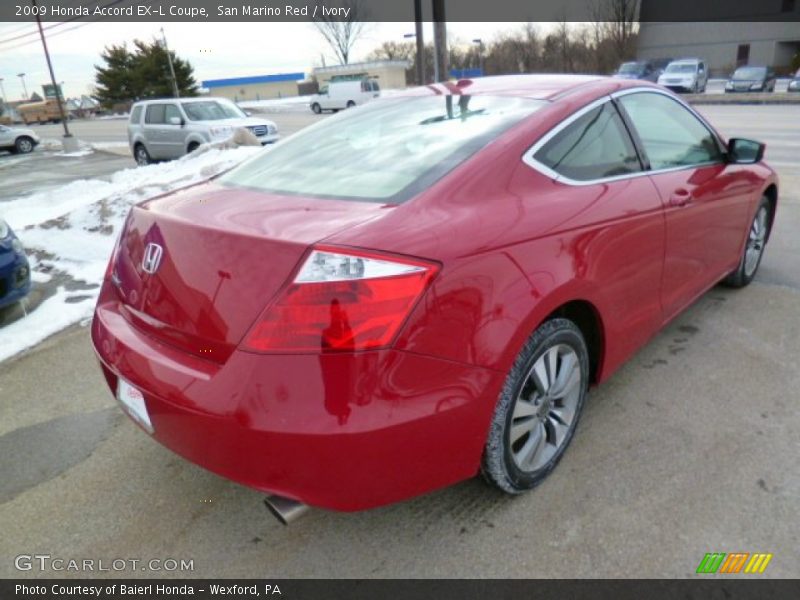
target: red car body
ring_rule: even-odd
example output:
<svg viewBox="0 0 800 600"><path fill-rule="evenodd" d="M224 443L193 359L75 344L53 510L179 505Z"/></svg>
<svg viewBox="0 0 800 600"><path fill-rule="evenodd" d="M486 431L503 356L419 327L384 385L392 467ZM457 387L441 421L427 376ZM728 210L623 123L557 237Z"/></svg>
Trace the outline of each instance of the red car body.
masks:
<svg viewBox="0 0 800 600"><path fill-rule="evenodd" d="M659 89L641 82L589 77L512 76L417 88L407 94L518 96L546 100L546 104L403 204L296 197L225 187L214 180L144 202L132 209L101 291L92 328L92 339L108 385L115 391L120 377L142 391L156 440L182 456L231 480L315 506L350 511L391 503L469 478L477 474L492 414L507 373L527 337L551 314L567 314L581 326L591 351L592 383L602 382L673 317L737 266L758 201L765 194L777 200L777 177L767 165L714 164L581 186L560 182L526 163L524 156L540 138L578 110L619 91L636 88ZM262 354L242 344L262 313L283 293L314 245L423 259L434 274L387 347L331 354L313 349ZM161 268L152 276L141 269L147 243L155 241L165 250ZM694 201L680 201L687 192Z"/></svg>

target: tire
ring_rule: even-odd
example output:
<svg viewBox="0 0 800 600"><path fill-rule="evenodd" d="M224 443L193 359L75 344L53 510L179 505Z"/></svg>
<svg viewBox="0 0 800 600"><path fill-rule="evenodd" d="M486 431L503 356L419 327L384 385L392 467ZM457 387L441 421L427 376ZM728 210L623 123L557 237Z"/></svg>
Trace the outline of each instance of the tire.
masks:
<svg viewBox="0 0 800 600"><path fill-rule="evenodd" d="M187 149L187 154L191 153L197 149L200 145L198 142L192 142L188 144Z"/></svg>
<svg viewBox="0 0 800 600"><path fill-rule="evenodd" d="M16 139L14 149L15 153L26 154L32 152L35 146L33 139L27 136L21 136Z"/></svg>
<svg viewBox="0 0 800 600"><path fill-rule="evenodd" d="M356 103L353 101L351 100L347 102L346 107L347 109L352 108L356 106Z"/></svg>
<svg viewBox="0 0 800 600"><path fill-rule="evenodd" d="M320 105L317 103L313 103L311 106L312 111L316 114L321 114L322 110Z"/></svg>
<svg viewBox="0 0 800 600"><path fill-rule="evenodd" d="M572 321L557 317L542 324L526 342L516 359L505 382L496 406L482 460L481 473L490 484L509 494L518 494L533 488L544 480L560 461L574 434L587 393L589 377L589 363L587 347L581 331ZM553 386L559 387L556 394L551 396ZM553 378L551 371L551 364L555 365Z"/></svg>
<svg viewBox="0 0 800 600"><path fill-rule="evenodd" d="M745 287L753 280L760 264L767 241L769 237L771 217L770 203L765 195L759 203L749 229L746 243L741 255L738 267L721 282L729 287L740 288Z"/></svg>
<svg viewBox="0 0 800 600"><path fill-rule="evenodd" d="M143 144L139 143L134 146L134 158L139 166L145 166L152 163L152 160L146 148Z"/></svg>

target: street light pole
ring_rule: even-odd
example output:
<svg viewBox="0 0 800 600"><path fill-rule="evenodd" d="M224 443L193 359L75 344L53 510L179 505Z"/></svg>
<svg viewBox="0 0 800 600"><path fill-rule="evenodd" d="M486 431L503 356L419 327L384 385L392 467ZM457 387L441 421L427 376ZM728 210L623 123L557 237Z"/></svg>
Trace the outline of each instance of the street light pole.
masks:
<svg viewBox="0 0 800 600"><path fill-rule="evenodd" d="M173 94L175 98L180 98L177 82L173 65L165 34L163 27L161 29L163 43L167 56L171 77L173 90Z"/></svg>
<svg viewBox="0 0 800 600"><path fill-rule="evenodd" d="M23 98L26 102L28 100L28 96L24 78L26 74L24 73L19 73L18 76L21 80L23 88L24 94L23 93Z"/></svg>
<svg viewBox="0 0 800 600"><path fill-rule="evenodd" d="M3 84L4 78L0 78L0 93L2 98L3 104L6 104L7 102Z"/></svg>
<svg viewBox="0 0 800 600"><path fill-rule="evenodd" d="M478 48L479 58L479 68L481 73L481 77L485 75L484 70L484 48L483 43L481 38L473 39L473 43L477 44Z"/></svg>
<svg viewBox="0 0 800 600"><path fill-rule="evenodd" d="M73 140L68 128L66 115L64 109L64 105L62 101L60 89L56 81L53 68L45 38L38 9L36 0L32 0L32 4L34 8L34 12L42 43L50 75L52 85L55 91L57 103L61 120L64 130L64 141L63 146L65 151L69 152L77 150L77 142Z"/></svg>
<svg viewBox="0 0 800 600"><path fill-rule="evenodd" d="M423 34L423 29L422 0L414 0L415 29L416 45L416 65L417 85L424 86L426 82L425 73L425 54Z"/></svg>
<svg viewBox="0 0 800 600"><path fill-rule="evenodd" d="M445 0L433 0L433 18L435 57L435 82L446 81L448 78L448 56L446 27L445 4Z"/></svg>

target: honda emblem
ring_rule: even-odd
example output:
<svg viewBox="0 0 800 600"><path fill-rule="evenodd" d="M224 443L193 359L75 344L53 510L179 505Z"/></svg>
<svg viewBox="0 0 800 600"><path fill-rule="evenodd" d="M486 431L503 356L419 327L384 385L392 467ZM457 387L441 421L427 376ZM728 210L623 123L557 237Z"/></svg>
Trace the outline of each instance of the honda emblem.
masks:
<svg viewBox="0 0 800 600"><path fill-rule="evenodd" d="M148 243L145 249L142 261L142 269L149 274L154 274L159 267L163 253L163 248L159 244L153 243Z"/></svg>

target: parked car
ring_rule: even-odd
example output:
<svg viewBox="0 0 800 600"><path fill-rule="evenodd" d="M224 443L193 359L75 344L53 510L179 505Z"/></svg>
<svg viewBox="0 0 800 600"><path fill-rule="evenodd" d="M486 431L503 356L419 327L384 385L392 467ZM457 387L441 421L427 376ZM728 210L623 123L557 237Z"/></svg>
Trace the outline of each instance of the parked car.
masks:
<svg viewBox="0 0 800 600"><path fill-rule="evenodd" d="M613 76L617 78L645 80L655 82L661 73L651 61L634 61L622 63Z"/></svg>
<svg viewBox="0 0 800 600"><path fill-rule="evenodd" d="M22 299L29 293L31 280L29 264L22 244L5 221L0 217L0 308L4 308Z"/></svg>
<svg viewBox="0 0 800 600"><path fill-rule="evenodd" d="M798 69L794 76L790 81L788 85L788 92L800 92L800 69Z"/></svg>
<svg viewBox="0 0 800 600"><path fill-rule="evenodd" d="M759 91L774 92L776 81L776 75L772 68L760 66L742 66L737 69L726 83L725 88L725 93Z"/></svg>
<svg viewBox="0 0 800 600"><path fill-rule="evenodd" d="M707 85L708 75L704 61L694 58L676 60L669 63L664 71L657 80L658 84L666 87L674 91L680 92L701 93L705 91Z"/></svg>
<svg viewBox="0 0 800 600"><path fill-rule="evenodd" d="M704 118L674 94L651 83L585 76L517 75L425 86L339 114L299 133L219 177L133 206L117 242L99 295L91 335L105 379L126 413L158 442L211 471L272 495L268 501L284 516L305 505L355 511L401 500L481 474L497 488L514 495L536 486L556 467L574 434L590 386L605 381L652 336L721 279L733 287L747 286L756 274L776 214L777 174L763 162L764 145L754 141L722 138Z"/></svg>
<svg viewBox="0 0 800 600"><path fill-rule="evenodd" d="M363 104L380 96L380 87L376 79L363 78L359 80L353 80L333 81L321 88L318 94L312 96L309 106L315 114L319 114L324 110L337 111Z"/></svg>
<svg viewBox="0 0 800 600"><path fill-rule="evenodd" d="M129 144L134 157L138 164L145 165L155 160L174 159L191 152L202 144L229 138L237 128L243 127L251 131L263 145L275 142L280 138L275 123L266 119L249 116L233 102L223 98L205 98L145 100L132 105L128 127Z"/></svg>
<svg viewBox="0 0 800 600"><path fill-rule="evenodd" d="M23 128L12 128L4 125L0 125L0 150L6 150L15 153L25 154L33 151L36 146L40 143L40 139L36 133L29 129Z"/></svg>

